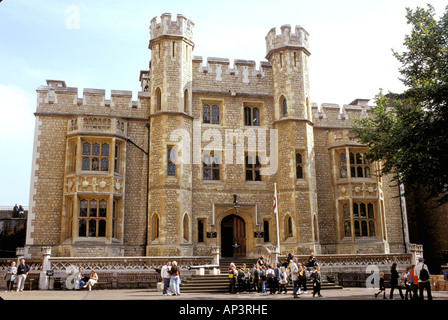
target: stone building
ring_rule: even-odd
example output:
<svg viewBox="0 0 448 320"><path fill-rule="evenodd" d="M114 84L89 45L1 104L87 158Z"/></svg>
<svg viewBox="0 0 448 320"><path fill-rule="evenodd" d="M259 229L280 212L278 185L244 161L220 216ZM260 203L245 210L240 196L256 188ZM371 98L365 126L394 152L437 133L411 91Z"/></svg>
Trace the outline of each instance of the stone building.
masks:
<svg viewBox="0 0 448 320"><path fill-rule="evenodd" d="M222 256L256 257L262 248L280 246L280 253L317 254L406 253L407 229L398 191L387 178L378 178L375 174L379 164L370 162L362 156L367 149L357 142L351 129L352 119L369 114L368 100L358 99L347 105L311 104L309 76L309 35L303 27L282 26L278 34L274 28L266 36L266 60L257 64L249 60L235 60L232 68L229 59L194 57L193 22L180 15L173 21L170 13L151 20L149 48L152 54L148 69L140 72L141 89L134 102L130 91L112 90L108 100L103 89L83 89L82 98L78 94L78 88L68 87L64 81L47 80L47 85L38 88L32 177L25 251L29 255L37 254L42 246L51 246L54 256L205 256L218 247ZM273 211L275 188L277 192L278 217Z"/></svg>

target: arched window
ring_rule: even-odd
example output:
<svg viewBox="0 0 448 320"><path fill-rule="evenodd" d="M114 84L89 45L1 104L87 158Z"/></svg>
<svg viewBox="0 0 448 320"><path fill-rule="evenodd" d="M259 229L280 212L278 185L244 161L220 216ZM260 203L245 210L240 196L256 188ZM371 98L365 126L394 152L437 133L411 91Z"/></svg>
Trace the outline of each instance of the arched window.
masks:
<svg viewBox="0 0 448 320"><path fill-rule="evenodd" d="M283 95L280 99L281 113L281 117L286 117L288 114L287 100L286 99Z"/></svg>
<svg viewBox="0 0 448 320"><path fill-rule="evenodd" d="M183 238L187 241L189 241L189 219L188 214L184 214L183 223Z"/></svg>
<svg viewBox="0 0 448 320"><path fill-rule="evenodd" d="M184 111L185 113L189 113L190 106L190 102L189 93L188 89L185 89L184 94Z"/></svg>
<svg viewBox="0 0 448 320"><path fill-rule="evenodd" d="M161 92L160 88L157 88L155 93L156 99L156 110L159 111L162 109L162 101L161 101L162 99Z"/></svg>
<svg viewBox="0 0 448 320"><path fill-rule="evenodd" d="M299 152L297 152L296 155L296 179L303 179L303 171L302 154Z"/></svg>
<svg viewBox="0 0 448 320"><path fill-rule="evenodd" d="M217 105L213 105L212 108L212 114L211 121L212 119L212 124L219 124L219 107Z"/></svg>
<svg viewBox="0 0 448 320"><path fill-rule="evenodd" d="M203 108L203 123L210 123L211 113L210 106L208 105L204 105Z"/></svg>
<svg viewBox="0 0 448 320"><path fill-rule="evenodd" d="M293 237L293 228L292 219L288 214L285 218L285 238L286 238L285 240L289 238Z"/></svg>
<svg viewBox="0 0 448 320"><path fill-rule="evenodd" d="M168 146L168 153L167 160L168 158L167 169L167 175L170 176L175 176L175 156L176 156L175 152L175 148L171 146Z"/></svg>
<svg viewBox="0 0 448 320"><path fill-rule="evenodd" d="M154 213L151 219L151 227L150 231L151 241L158 239L159 235L159 217L157 213Z"/></svg>

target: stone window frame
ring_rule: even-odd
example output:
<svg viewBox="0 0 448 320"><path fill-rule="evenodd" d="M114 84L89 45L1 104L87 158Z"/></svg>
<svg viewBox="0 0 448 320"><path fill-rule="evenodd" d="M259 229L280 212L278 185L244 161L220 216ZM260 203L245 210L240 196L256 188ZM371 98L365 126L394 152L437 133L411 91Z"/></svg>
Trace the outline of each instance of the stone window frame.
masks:
<svg viewBox="0 0 448 320"><path fill-rule="evenodd" d="M377 220L376 222L377 211L375 201L361 200L358 199L353 201L350 207L350 202L346 201L341 204L342 210L342 218L344 226L344 237L350 237L354 236L356 238L373 237L377 237ZM362 209L364 206L364 214L362 214L363 210Z"/></svg>
<svg viewBox="0 0 448 320"><path fill-rule="evenodd" d="M79 201L79 208L77 217L78 221L77 237L83 239L93 238L95 239L102 238L106 238L107 232L108 223L107 221L109 212L108 211L108 201L107 197L97 196L99 197L80 197L78 201Z"/></svg>
<svg viewBox="0 0 448 320"><path fill-rule="evenodd" d="M244 156L245 179L246 182L261 182L263 181L261 173L262 164L262 160L260 155L255 155L251 154L247 151ZM248 180L248 173L251 173L252 178ZM251 163L253 162L252 158L255 157L255 163ZM253 167L248 167L249 165Z"/></svg>
<svg viewBox="0 0 448 320"><path fill-rule="evenodd" d="M346 148L335 151L337 152L337 162L339 170L338 177L344 179L348 178L355 179L370 178L372 177L371 170L372 165L369 160L365 157L365 151L354 148Z"/></svg>
<svg viewBox="0 0 448 320"><path fill-rule="evenodd" d="M296 175L296 180L301 181L305 179L304 172L304 168L305 164L304 159L304 152L301 150L295 150L295 164L296 172L295 177ZM300 156L300 158L297 157ZM299 173L300 171L300 175Z"/></svg>
<svg viewBox="0 0 448 320"><path fill-rule="evenodd" d="M261 110L260 106L256 105L247 105L245 104L243 108L244 122L244 126L252 126L257 127L261 126Z"/></svg>
<svg viewBox="0 0 448 320"><path fill-rule="evenodd" d="M202 174L203 181L220 181L221 179L221 165L222 161L219 156L219 154L215 154L214 150L209 152L210 153L203 153L202 158L203 176ZM208 171L208 177L206 177L206 171ZM208 163L206 162L206 158L208 158Z"/></svg>
<svg viewBox="0 0 448 320"><path fill-rule="evenodd" d="M81 142L81 170L85 172L109 173L111 169L111 152L113 145L113 141L109 141L109 140L89 138L85 139L83 138ZM87 144L89 149L87 154ZM88 170L87 168L86 163L88 162ZM98 152L95 152L97 148ZM97 164L94 166L95 162Z"/></svg>

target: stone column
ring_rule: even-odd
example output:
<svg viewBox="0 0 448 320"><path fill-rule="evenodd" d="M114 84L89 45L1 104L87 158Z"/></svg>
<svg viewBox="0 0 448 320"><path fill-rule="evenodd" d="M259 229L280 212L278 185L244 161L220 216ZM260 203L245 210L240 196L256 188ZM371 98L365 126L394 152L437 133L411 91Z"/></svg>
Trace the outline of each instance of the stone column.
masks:
<svg viewBox="0 0 448 320"><path fill-rule="evenodd" d="M39 289L41 290L45 290L49 289L49 278L46 273L51 268L51 264L49 260L51 255L51 248L52 247L49 246L41 248L43 256L42 261L42 269L40 273L39 285Z"/></svg>

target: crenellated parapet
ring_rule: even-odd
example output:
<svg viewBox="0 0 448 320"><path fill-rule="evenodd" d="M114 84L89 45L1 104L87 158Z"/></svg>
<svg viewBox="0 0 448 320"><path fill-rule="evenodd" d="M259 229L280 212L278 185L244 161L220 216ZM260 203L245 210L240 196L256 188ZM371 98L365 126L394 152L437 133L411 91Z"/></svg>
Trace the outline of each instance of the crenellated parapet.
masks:
<svg viewBox="0 0 448 320"><path fill-rule="evenodd" d="M251 60L235 59L232 67L229 59L223 58L209 57L204 64L203 58L196 55L193 59L193 78L195 85L195 90L216 90L217 86L229 90L251 92L262 92L266 95L272 95L272 67L270 63L266 61L261 61L257 69L256 61Z"/></svg>
<svg viewBox="0 0 448 320"><path fill-rule="evenodd" d="M155 17L151 20L150 29L150 50L151 48L151 43L156 39L160 37L181 37L185 39L190 42L192 42L193 34L194 23L181 14L177 14L177 19L174 21L171 20L172 16L169 12L161 15L161 17Z"/></svg>
<svg viewBox="0 0 448 320"><path fill-rule="evenodd" d="M265 38L266 40L266 45L267 59L275 51L287 48L302 49L306 50L309 55L309 43L308 39L310 34L301 26L296 26L294 33L291 33L291 25L285 25L281 27L281 33L277 34L276 28L272 28L269 32Z"/></svg>
<svg viewBox="0 0 448 320"><path fill-rule="evenodd" d="M111 94L109 99L106 98L106 90L102 89L98 89L84 88L82 98L78 94L78 88L74 87L67 87L64 81L47 80L47 86L41 86L36 90L37 94L37 104L36 113L58 113L67 115L72 114L85 114L108 115L112 114L116 116L137 118L146 117L149 113L150 98L150 93L142 91L138 92L138 100L133 100L132 91L124 90L111 90Z"/></svg>
<svg viewBox="0 0 448 320"><path fill-rule="evenodd" d="M316 127L337 128L345 127L350 128L353 123L353 118L360 118L368 116L371 111L370 106L367 104L369 100L363 99L356 99L351 103L342 105L330 103L322 103L320 106L316 103L312 103L312 107L313 121Z"/></svg>

